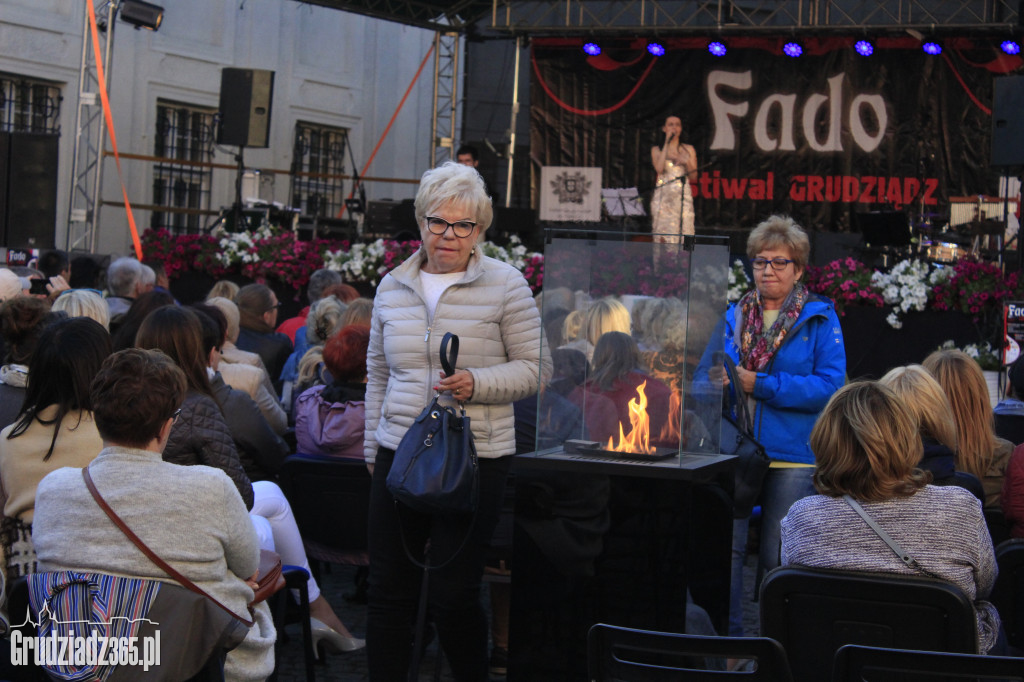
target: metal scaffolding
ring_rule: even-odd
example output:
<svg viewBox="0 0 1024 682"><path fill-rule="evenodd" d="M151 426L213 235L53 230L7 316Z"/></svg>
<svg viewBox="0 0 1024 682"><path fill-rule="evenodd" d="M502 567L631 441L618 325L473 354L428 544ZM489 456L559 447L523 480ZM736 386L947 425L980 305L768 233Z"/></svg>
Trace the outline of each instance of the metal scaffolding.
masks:
<svg viewBox="0 0 1024 682"><path fill-rule="evenodd" d="M96 231L101 207L102 157L106 128L99 88L97 64L101 58L104 72L109 79L114 33L114 20L118 7L118 0L88 0L84 5L82 57L80 67L74 150L72 165L72 183L66 249L70 251L86 251L93 253L96 249ZM94 54L88 2L92 2L98 28L99 54Z"/></svg>
<svg viewBox="0 0 1024 682"><path fill-rule="evenodd" d="M434 37L434 88L433 93L431 167L435 167L446 160L455 160L455 141L457 137L457 81L459 61L460 33L453 31L445 32L437 31Z"/></svg>
<svg viewBox="0 0 1024 682"><path fill-rule="evenodd" d="M733 33L793 30L833 31L911 29L920 31L997 32L1018 33L1019 0L898 0L885 2L877 0L637 0L613 1L589 0L494 0L488 30L492 32L537 35L548 34L579 35L655 33L659 35L683 35L712 30Z"/></svg>

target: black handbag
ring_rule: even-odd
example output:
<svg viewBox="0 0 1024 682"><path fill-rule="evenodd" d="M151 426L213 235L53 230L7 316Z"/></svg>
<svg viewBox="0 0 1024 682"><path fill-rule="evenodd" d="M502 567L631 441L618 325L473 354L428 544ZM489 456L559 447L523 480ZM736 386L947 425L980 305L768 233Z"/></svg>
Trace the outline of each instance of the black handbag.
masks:
<svg viewBox="0 0 1024 682"><path fill-rule="evenodd" d="M470 425L470 418L466 416L463 404L459 402L459 411L439 403L439 395L435 394L432 400L410 427L396 449L392 465L386 480L387 488L397 501L421 513L442 515L453 514L471 514L476 510L478 493L478 461ZM457 336L446 332L440 347L441 365L446 375L451 375L454 371L459 345Z"/></svg>
<svg viewBox="0 0 1024 682"><path fill-rule="evenodd" d="M735 364L728 354L723 353L725 369L729 372L730 384L735 390L737 419L733 418L731 412L727 409L723 411L721 427L720 449L723 454L735 455L737 459L734 471L734 518L741 519L749 517L760 493L763 481L771 462L764 448L753 435L751 415L749 413L747 395L738 381Z"/></svg>

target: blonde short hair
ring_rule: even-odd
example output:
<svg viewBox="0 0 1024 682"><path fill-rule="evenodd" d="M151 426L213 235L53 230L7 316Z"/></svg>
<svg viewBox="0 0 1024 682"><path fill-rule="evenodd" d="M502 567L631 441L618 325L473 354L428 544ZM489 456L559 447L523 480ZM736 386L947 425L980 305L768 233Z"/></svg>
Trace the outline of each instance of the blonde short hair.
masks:
<svg viewBox="0 0 1024 682"><path fill-rule="evenodd" d="M951 406L941 386L922 365L913 364L892 369L878 381L893 391L896 395L917 417L921 436L930 438L947 447L955 453L957 449L957 437Z"/></svg>
<svg viewBox="0 0 1024 682"><path fill-rule="evenodd" d="M810 250L810 242L807 234L791 217L780 215L773 215L759 224L748 236L747 247L747 257L753 259L757 254L770 249L783 249L788 250L796 268L804 268L808 262Z"/></svg>
<svg viewBox="0 0 1024 682"><path fill-rule="evenodd" d="M941 350L931 353L922 363L924 367L937 381L948 398L957 432L956 468L965 471L981 479L985 477L994 455L995 447L994 419L986 381L980 367L970 356L959 350Z"/></svg>
<svg viewBox="0 0 1024 682"><path fill-rule="evenodd" d="M612 297L605 297L592 303L586 314L585 333L587 340L596 347L597 342L605 333L614 331L626 333L628 336L631 332L631 317L627 308L619 301Z"/></svg>
<svg viewBox="0 0 1024 682"><path fill-rule="evenodd" d="M880 501L912 495L931 480L931 474L916 468L924 454L917 419L892 390L878 382L860 381L844 386L832 396L813 428L810 437L810 445L816 460L814 484L820 494L838 498L846 494L863 501Z"/></svg>
<svg viewBox="0 0 1024 682"><path fill-rule="evenodd" d="M52 304L52 310L66 312L69 317L86 317L96 321L109 331L109 307L105 300L96 292L84 289L71 289L60 295Z"/></svg>
<svg viewBox="0 0 1024 682"><path fill-rule="evenodd" d="M206 303L217 307L223 314L227 323L226 338L232 343L236 342L240 332L240 315L237 305L231 300L227 298L217 296L208 298Z"/></svg>
<svg viewBox="0 0 1024 682"><path fill-rule="evenodd" d="M419 227L423 227L423 221L427 215L450 203L461 205L472 211L481 235L490 226L493 216L492 200L487 194L483 179L474 168L448 160L439 167L428 170L422 175L419 188L414 203L415 216Z"/></svg>

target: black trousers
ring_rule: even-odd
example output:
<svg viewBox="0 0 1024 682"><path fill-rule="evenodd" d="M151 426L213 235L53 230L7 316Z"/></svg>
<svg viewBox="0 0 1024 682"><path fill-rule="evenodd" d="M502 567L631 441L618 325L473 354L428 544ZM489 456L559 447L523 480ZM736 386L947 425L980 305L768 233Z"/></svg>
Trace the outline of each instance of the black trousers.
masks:
<svg viewBox="0 0 1024 682"><path fill-rule="evenodd" d="M429 541L431 566L440 566L458 551L456 557L441 568L430 571L428 592L429 613L437 629L440 642L456 680L478 682L488 679L487 623L480 599L480 592L486 550L498 518L511 458L479 459L479 508L474 521L472 516L441 517L421 514L404 506L398 507L386 487L386 479L393 462L394 450L379 448L372 480L369 516L370 571L368 596L367 647L370 679L376 682L406 682L411 658L415 621L422 580L422 570L409 560L406 550L421 563ZM459 550L467 533L471 533L463 548Z"/></svg>

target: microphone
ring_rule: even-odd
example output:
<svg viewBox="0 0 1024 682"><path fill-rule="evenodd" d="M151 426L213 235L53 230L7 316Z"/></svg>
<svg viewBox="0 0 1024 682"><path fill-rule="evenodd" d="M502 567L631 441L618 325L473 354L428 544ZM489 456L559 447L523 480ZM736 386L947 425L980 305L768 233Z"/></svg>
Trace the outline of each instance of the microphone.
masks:
<svg viewBox="0 0 1024 682"><path fill-rule="evenodd" d="M670 134L667 141L670 142L675 138L675 133L670 133Z"/></svg>

